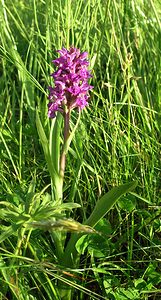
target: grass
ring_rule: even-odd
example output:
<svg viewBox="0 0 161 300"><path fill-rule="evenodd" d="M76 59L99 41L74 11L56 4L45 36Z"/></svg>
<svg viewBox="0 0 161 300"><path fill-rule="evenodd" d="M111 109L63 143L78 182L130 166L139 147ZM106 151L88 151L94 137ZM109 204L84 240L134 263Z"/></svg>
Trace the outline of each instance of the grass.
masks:
<svg viewBox="0 0 161 300"><path fill-rule="evenodd" d="M160 299L161 295L160 217L161 213L160 205L161 193L160 185L161 121L160 106L161 84L161 6L159 0L113 1L96 0L78 1L65 0L45 1L18 1L2 0L0 6L0 17L1 23L0 36L0 75L1 79L0 92L0 119L1 123L0 138L0 183L1 187L0 198L12 211L8 210L8 218L2 204L0 231L0 280L1 286L0 299L61 299L57 289L57 282L62 281L65 287L72 285L75 290L74 299L144 299ZM23 234L16 224L19 215L19 222L24 222L27 202L35 210L51 201L50 177L36 128L35 117L36 106L39 110L41 121L48 138L50 130L50 123L47 117L47 88L52 82L49 75L53 70L51 62L57 55L55 50L73 45L89 52L93 77L91 82L94 87L88 108L82 112L81 121L68 155L64 189L64 202L76 202L82 206L69 214L81 223L87 219L93 210L98 197L103 195L113 187L134 180L138 180L138 186L134 191L121 198L103 220L101 227L105 234L103 237L87 235L76 247L82 254L79 268L73 270L60 265L54 253L54 242L50 232L37 229ZM71 121L75 124L78 112L73 112Z"/></svg>

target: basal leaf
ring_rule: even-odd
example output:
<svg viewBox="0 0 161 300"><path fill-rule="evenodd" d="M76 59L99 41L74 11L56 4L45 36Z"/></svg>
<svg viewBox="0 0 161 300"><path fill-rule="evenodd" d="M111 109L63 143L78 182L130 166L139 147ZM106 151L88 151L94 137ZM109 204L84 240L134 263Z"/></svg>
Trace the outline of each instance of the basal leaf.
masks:
<svg viewBox="0 0 161 300"><path fill-rule="evenodd" d="M94 209L92 213L88 219L85 223L85 224L93 227L94 226L98 223L100 219L104 217L111 208L120 197L126 193L131 191L132 190L136 187L137 183L136 181L132 181L134 182L127 183L117 187L115 187L112 189L98 200Z"/></svg>

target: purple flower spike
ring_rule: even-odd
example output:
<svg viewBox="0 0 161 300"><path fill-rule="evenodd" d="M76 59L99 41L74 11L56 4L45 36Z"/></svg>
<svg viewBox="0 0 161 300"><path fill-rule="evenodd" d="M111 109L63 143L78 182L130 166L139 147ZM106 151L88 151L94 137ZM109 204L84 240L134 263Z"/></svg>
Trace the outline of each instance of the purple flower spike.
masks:
<svg viewBox="0 0 161 300"><path fill-rule="evenodd" d="M48 114L49 118L54 118L56 111L64 112L64 107L67 106L68 110L75 108L83 109L84 107L88 105L89 94L88 92L94 87L88 84L88 79L92 77L88 68L89 63L87 59L88 53L84 52L81 53L79 49L72 47L68 50L64 48L57 51L60 55L60 57L52 61L56 65L57 69L51 76L52 76L55 82L55 87L49 87L49 93L48 100L49 98L48 109Z"/></svg>

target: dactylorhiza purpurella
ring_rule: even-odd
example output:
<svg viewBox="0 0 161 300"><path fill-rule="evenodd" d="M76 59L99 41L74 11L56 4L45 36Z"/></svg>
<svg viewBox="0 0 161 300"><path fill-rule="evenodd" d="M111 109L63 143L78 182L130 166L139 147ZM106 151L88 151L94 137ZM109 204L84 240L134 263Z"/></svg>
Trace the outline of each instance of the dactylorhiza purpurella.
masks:
<svg viewBox="0 0 161 300"><path fill-rule="evenodd" d="M87 59L88 53L84 52L81 53L79 49L72 47L68 50L64 48L57 51L60 55L60 57L52 61L56 65L57 69L51 76L53 77L55 83L54 87L49 86L49 93L48 100L49 98L48 109L48 118L55 118L55 112L58 111L63 114L66 110L70 111L75 108L79 108L81 110L88 105L89 94L88 92L94 87L88 84L88 79L92 77L90 72L88 69L89 63Z"/></svg>

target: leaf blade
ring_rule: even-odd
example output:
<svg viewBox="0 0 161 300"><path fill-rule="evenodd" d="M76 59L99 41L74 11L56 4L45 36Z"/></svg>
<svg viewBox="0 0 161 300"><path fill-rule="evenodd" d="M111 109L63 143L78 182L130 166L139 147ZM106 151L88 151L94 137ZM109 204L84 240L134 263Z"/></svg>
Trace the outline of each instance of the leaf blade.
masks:
<svg viewBox="0 0 161 300"><path fill-rule="evenodd" d="M110 209L121 196L128 192L129 192L134 189L137 185L137 181L132 181L134 182L127 183L117 187L115 187L112 189L98 200L94 209L92 213L85 223L85 224L93 227L94 226L99 222L99 220L103 218L107 213Z"/></svg>

